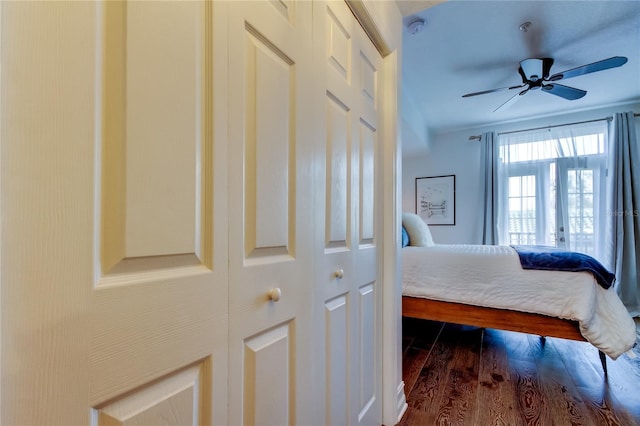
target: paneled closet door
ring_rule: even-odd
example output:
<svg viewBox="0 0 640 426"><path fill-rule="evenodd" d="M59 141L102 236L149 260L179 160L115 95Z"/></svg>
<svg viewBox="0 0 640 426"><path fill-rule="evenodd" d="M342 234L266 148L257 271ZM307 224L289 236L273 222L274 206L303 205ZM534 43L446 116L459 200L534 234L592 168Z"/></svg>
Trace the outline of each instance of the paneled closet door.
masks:
<svg viewBox="0 0 640 426"><path fill-rule="evenodd" d="M223 137L216 133L214 106L218 99L224 99L226 65L221 67L213 53L219 42L215 31L220 22L214 2L13 2L2 4L3 28L2 100L2 322L2 424L90 424L94 425L227 423L227 164Z"/></svg>
<svg viewBox="0 0 640 426"><path fill-rule="evenodd" d="M230 96L229 149L230 189L229 195L230 335L230 424L294 425L310 423L310 418L305 404L310 404L309 382L309 308L312 264L309 235L311 227L312 191L309 172L314 135L310 133L310 86L312 82L311 57L311 3L307 1L250 1L226 3L229 9L229 92Z"/></svg>
<svg viewBox="0 0 640 426"><path fill-rule="evenodd" d="M379 191L380 183L376 171L381 142L378 135L379 117L379 85L382 59L344 2L321 2L314 3L314 51L316 67L322 70L321 106L317 115L320 121L317 126L322 137L317 155L320 161L316 191L316 236L314 240L317 265L315 271L313 321L315 341L314 364L317 368L315 380L323 389L318 393L324 397L324 425L381 424L381 305L379 285L378 237L381 224Z"/></svg>

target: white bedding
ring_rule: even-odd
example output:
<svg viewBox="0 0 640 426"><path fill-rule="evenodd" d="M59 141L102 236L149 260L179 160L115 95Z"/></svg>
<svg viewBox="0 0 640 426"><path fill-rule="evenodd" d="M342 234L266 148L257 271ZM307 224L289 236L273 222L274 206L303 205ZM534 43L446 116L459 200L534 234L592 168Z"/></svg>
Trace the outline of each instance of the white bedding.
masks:
<svg viewBox="0 0 640 426"><path fill-rule="evenodd" d="M596 283L592 275L586 272L565 272L530 270L522 270L517 252L508 246L462 245L439 245L431 247L406 247L402 249L403 295L488 307L542 314L579 321L581 334L588 341L613 359L632 348L636 340L635 324L613 288L606 290Z"/></svg>

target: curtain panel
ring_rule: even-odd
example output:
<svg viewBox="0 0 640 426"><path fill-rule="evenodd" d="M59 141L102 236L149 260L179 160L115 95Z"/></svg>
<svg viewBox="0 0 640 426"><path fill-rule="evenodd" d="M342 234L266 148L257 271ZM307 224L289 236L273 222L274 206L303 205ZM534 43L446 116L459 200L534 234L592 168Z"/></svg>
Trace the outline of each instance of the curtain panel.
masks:
<svg viewBox="0 0 640 426"><path fill-rule="evenodd" d="M638 144L635 126L635 120L633 112L615 113L612 125L612 141L609 162L609 170L612 177L610 188L611 196L608 205L607 212L610 218L609 231L606 240L608 244L610 255L607 260L611 264L615 266L615 274L617 279L616 290L632 316L640 317L640 288L638 272L640 265L640 150Z"/></svg>
<svg viewBox="0 0 640 426"><path fill-rule="evenodd" d="M483 210L480 240L482 244L489 245L495 245L499 244L498 229L497 224L499 183L498 182L498 151L497 139L494 132L488 132L481 135L480 140L481 148L480 171L481 175L479 192L482 197Z"/></svg>

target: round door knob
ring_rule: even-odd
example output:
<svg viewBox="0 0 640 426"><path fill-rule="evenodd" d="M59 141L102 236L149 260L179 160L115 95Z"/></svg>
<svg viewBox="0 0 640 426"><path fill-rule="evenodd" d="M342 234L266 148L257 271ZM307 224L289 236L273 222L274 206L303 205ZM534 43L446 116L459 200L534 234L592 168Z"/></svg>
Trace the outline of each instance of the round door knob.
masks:
<svg viewBox="0 0 640 426"><path fill-rule="evenodd" d="M279 288L272 288L274 289L270 289L268 293L268 297L271 301L276 302L277 302L280 300L281 296L281 289Z"/></svg>
<svg viewBox="0 0 640 426"><path fill-rule="evenodd" d="M344 276L344 271L343 269L339 269L334 272L334 274L335 278L340 279L342 279Z"/></svg>

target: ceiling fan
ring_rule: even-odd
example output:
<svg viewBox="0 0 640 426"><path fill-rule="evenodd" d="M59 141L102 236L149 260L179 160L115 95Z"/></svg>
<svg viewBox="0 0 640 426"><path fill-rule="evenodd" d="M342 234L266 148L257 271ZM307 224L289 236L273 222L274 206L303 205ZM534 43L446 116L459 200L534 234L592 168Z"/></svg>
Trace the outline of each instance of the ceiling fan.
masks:
<svg viewBox="0 0 640 426"><path fill-rule="evenodd" d="M544 92L550 93L568 100L574 100L579 99L586 95L587 91L555 83L558 81L582 75L622 66L627 62L627 58L618 56L613 57L550 75L550 70L554 61L552 58L532 58L521 61L518 71L522 78L523 84L514 86L492 89L463 95L463 97L470 97L500 91L525 88L494 110L494 112L506 108L514 103L523 96L530 91L540 89Z"/></svg>

